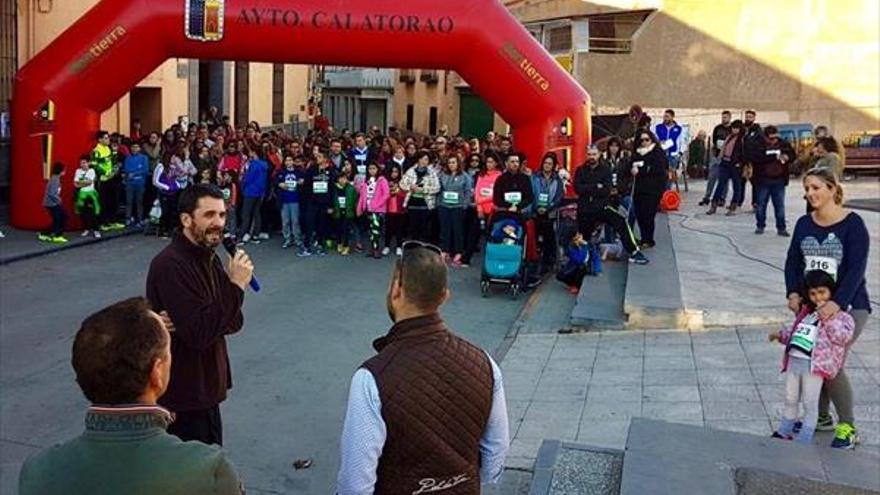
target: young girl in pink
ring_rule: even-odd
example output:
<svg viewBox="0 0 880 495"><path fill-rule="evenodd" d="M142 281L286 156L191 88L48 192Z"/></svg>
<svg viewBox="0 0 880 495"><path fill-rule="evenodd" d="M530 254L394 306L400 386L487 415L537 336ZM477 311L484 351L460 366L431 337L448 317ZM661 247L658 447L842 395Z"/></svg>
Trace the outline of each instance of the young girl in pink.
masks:
<svg viewBox="0 0 880 495"><path fill-rule="evenodd" d="M847 345L852 338L855 324L853 318L843 310L827 320L821 320L817 309L832 299L836 284L830 274L820 270L806 272L804 279L804 299L810 302L802 307L792 327L768 335L771 341L776 340L785 345L782 370L786 374L785 391L785 407L781 424L777 431L772 434L773 438L792 439L809 445L815 432L818 415L819 397L824 379L833 379L844 366L847 353ZM796 432L799 402L803 402L804 414L800 431Z"/></svg>
<svg viewBox="0 0 880 495"><path fill-rule="evenodd" d="M368 256L381 259L381 244L385 216L390 193L388 182L385 177L379 175L379 165L374 162L368 165L366 179L357 182L359 198L356 211L358 216L366 215L369 238L371 246Z"/></svg>

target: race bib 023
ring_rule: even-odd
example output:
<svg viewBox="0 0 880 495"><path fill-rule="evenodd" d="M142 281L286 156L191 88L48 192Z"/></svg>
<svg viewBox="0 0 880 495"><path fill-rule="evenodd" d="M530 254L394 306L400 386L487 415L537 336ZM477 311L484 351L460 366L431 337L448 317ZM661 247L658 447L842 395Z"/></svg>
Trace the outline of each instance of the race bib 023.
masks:
<svg viewBox="0 0 880 495"><path fill-rule="evenodd" d="M814 312L803 319L798 325L792 335L790 342L791 346L803 352L809 356L814 348L818 334L818 330L819 322L818 317Z"/></svg>

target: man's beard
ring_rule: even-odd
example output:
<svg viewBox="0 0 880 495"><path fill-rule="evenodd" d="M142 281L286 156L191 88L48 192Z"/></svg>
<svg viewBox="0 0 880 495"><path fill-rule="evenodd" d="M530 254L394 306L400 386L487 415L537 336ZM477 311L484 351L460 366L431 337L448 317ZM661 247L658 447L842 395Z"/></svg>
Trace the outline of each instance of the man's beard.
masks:
<svg viewBox="0 0 880 495"><path fill-rule="evenodd" d="M193 226L193 238L198 245L212 249L220 245L222 241L223 228L219 227L214 227L206 229L201 229L196 226ZM216 234L216 240L209 240L208 235L211 234Z"/></svg>

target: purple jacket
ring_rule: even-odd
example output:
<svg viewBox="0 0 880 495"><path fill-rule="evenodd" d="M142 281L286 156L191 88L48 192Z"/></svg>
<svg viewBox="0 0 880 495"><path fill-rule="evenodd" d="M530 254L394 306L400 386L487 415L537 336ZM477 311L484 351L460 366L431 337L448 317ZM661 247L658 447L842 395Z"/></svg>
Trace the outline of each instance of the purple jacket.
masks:
<svg viewBox="0 0 880 495"><path fill-rule="evenodd" d="M827 379L833 379L844 366L849 344L853 336L855 323L851 315L843 311L839 311L836 315L827 321L819 323L817 339L811 355L811 373ZM805 306L798 314L792 326L780 332L780 342L786 346L782 366L782 373L787 370L789 359L790 342L792 335L800 322L812 312Z"/></svg>

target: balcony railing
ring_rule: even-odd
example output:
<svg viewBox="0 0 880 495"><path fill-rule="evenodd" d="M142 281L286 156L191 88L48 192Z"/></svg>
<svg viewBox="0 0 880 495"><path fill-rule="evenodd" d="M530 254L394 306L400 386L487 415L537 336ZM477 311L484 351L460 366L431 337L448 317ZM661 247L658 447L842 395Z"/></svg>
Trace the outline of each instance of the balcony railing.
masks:
<svg viewBox="0 0 880 495"><path fill-rule="evenodd" d="M408 84L412 84L416 82L416 77L415 70L411 69L401 69L399 72L399 82Z"/></svg>
<svg viewBox="0 0 880 495"><path fill-rule="evenodd" d="M424 82L428 84L435 84L439 82L439 76L437 70L422 70L420 76L420 81Z"/></svg>
<svg viewBox="0 0 880 495"><path fill-rule="evenodd" d="M633 48L633 40L630 38L612 38L590 37L589 40L589 52L594 53L618 54L627 53L631 53Z"/></svg>

